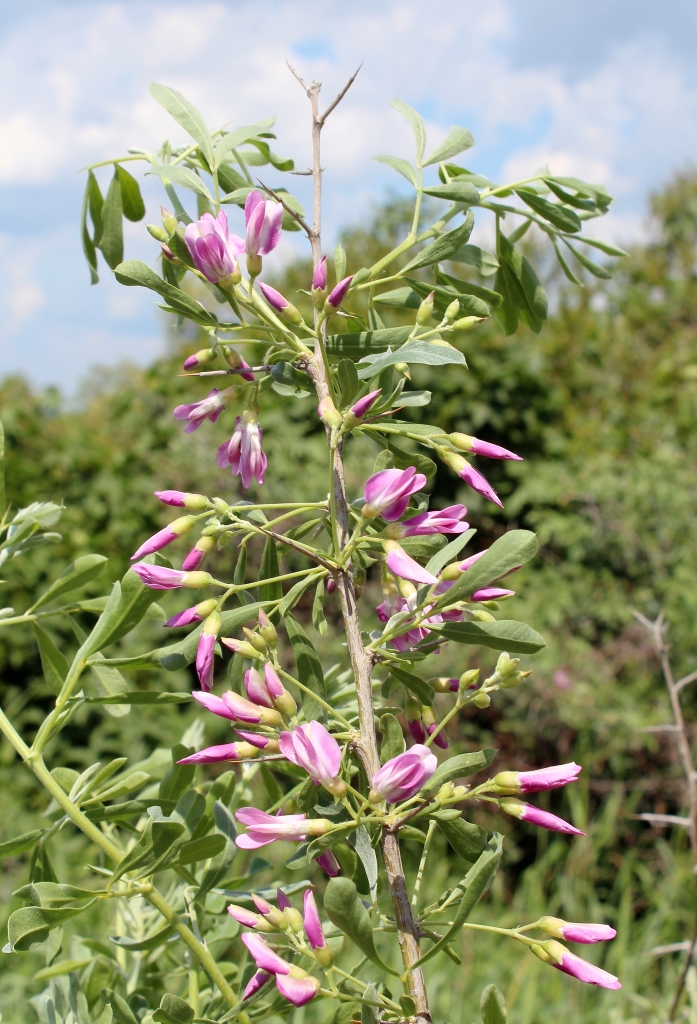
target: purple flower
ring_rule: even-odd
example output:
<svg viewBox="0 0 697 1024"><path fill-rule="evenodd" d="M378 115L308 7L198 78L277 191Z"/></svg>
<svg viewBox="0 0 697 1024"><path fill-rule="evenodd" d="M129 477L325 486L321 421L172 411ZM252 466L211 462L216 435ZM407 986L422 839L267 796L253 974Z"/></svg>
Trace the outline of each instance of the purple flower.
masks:
<svg viewBox="0 0 697 1024"><path fill-rule="evenodd" d="M424 706L421 712L422 720L426 728L427 735L430 737L436 733L437 724L433 707L428 706ZM433 743L442 749L447 749L449 744L444 730L440 730L435 736Z"/></svg>
<svg viewBox="0 0 697 1024"><path fill-rule="evenodd" d="M585 835L585 833L579 830L569 823L550 813L542 810L530 804L522 802L514 798L503 798L498 804L505 813L549 830L566 834Z"/></svg>
<svg viewBox="0 0 697 1024"><path fill-rule="evenodd" d="M608 925L591 923L575 923L552 917L542 917L538 923L539 927L554 937L585 944L594 944L598 942L612 940L616 935L616 930Z"/></svg>
<svg viewBox="0 0 697 1024"><path fill-rule="evenodd" d="M336 877L340 874L341 870L340 866L332 850L330 849L316 858L317 863L325 872L329 877Z"/></svg>
<svg viewBox="0 0 697 1024"><path fill-rule="evenodd" d="M360 399L352 406L350 412L357 421L363 419L382 392L381 387Z"/></svg>
<svg viewBox="0 0 697 1024"><path fill-rule="evenodd" d="M494 601L514 596L515 592L504 588L490 587L486 587L478 590L471 595L470 600L474 602Z"/></svg>
<svg viewBox="0 0 697 1024"><path fill-rule="evenodd" d="M496 504L500 507L504 506L493 488L482 474L463 459L464 465L458 475L478 493Z"/></svg>
<svg viewBox="0 0 697 1024"><path fill-rule="evenodd" d="M216 423L221 414L226 403L232 395L234 388L228 388L221 392L214 387L205 398L197 402L177 406L174 411L175 420L186 421L185 433L190 433L196 430L207 419L214 423Z"/></svg>
<svg viewBox="0 0 697 1024"><path fill-rule="evenodd" d="M264 482L264 476L267 465L267 459L262 448L262 430L254 414L248 410L241 417L237 417L233 434L229 442L225 442L217 451L216 460L220 468L231 468L232 475L240 475L243 487L248 488L254 478L261 486Z"/></svg>
<svg viewBox="0 0 697 1024"><path fill-rule="evenodd" d="M245 927L253 928L259 931L269 932L275 930L270 923L266 921L262 915L251 912L237 905L232 904L227 907L227 912L239 923Z"/></svg>
<svg viewBox="0 0 697 1024"><path fill-rule="evenodd" d="M213 611L206 620L199 638L196 657L196 669L201 687L204 692L210 691L213 684L215 644L222 625L222 619L218 611Z"/></svg>
<svg viewBox="0 0 697 1024"><path fill-rule="evenodd" d="M389 804L407 799L417 793L435 772L437 765L437 758L425 745L417 744L407 751L387 761L373 776L371 791L371 800L386 800Z"/></svg>
<svg viewBox="0 0 697 1024"><path fill-rule="evenodd" d="M196 605L183 610L170 618L163 625L170 628L193 624L201 621L207 617L215 608L218 602L214 599L209 599Z"/></svg>
<svg viewBox="0 0 697 1024"><path fill-rule="evenodd" d="M279 748L287 759L307 771L315 782L320 784L334 794L339 796L346 792L345 784L337 778L341 764L341 747L320 722L313 721L306 724L298 726L291 732L282 732L279 737Z"/></svg>
<svg viewBox="0 0 697 1024"><path fill-rule="evenodd" d="M330 293L326 301L328 305L336 309L341 305L350 287L353 276L352 274L338 283Z"/></svg>
<svg viewBox="0 0 697 1024"><path fill-rule="evenodd" d="M543 954L540 958L562 972L586 983L613 990L617 990L622 987L617 977L589 963L571 952L558 942L551 939L539 946L531 948L539 957L538 948Z"/></svg>
<svg viewBox="0 0 697 1024"><path fill-rule="evenodd" d="M423 474L417 473L415 467L410 467L405 470L395 469L382 470L369 478L366 483L364 492L365 502L361 514L366 518L375 518L379 515L388 522L393 522L401 518L407 508L410 496L423 488L426 483L426 478Z"/></svg>
<svg viewBox="0 0 697 1024"><path fill-rule="evenodd" d="M269 973L275 974L279 972L285 975L290 969L290 965L272 950L268 946L261 936L253 934L244 933L241 938L255 962L258 968Z"/></svg>
<svg viewBox="0 0 697 1024"><path fill-rule="evenodd" d="M253 807L243 807L235 813L235 817L248 830L243 834L238 836L235 841L237 846L242 849L256 849L278 840L295 841L302 841L308 836L323 835L332 828L332 823L324 818L308 819L305 814L279 815L274 816Z"/></svg>
<svg viewBox="0 0 697 1024"><path fill-rule="evenodd" d="M206 764L231 761L247 760L258 756L259 750L257 746L246 743L233 742L228 744L215 745L201 750L178 761L179 764Z"/></svg>
<svg viewBox="0 0 697 1024"><path fill-rule="evenodd" d="M492 780L496 787L497 792L517 795L543 791L559 788L576 781L582 769L580 765L571 762L562 765L552 766L542 769L524 772L501 772Z"/></svg>
<svg viewBox="0 0 697 1024"><path fill-rule="evenodd" d="M297 1007L303 1006L313 998L319 991L321 986L319 980L311 976L296 966L292 966L288 975L276 974L276 987L281 995Z"/></svg>
<svg viewBox="0 0 697 1024"><path fill-rule="evenodd" d="M238 270L237 258L244 250L243 240L234 235L230 236L226 212L221 210L216 217L209 213L204 213L197 222L187 225L185 232L185 240L195 266L211 283L224 283Z"/></svg>
<svg viewBox="0 0 697 1024"><path fill-rule="evenodd" d="M131 557L132 560L144 557L157 551L163 548L192 528L196 521L195 517L191 516L183 516L173 522L164 528L144 542Z"/></svg>
<svg viewBox="0 0 697 1024"><path fill-rule="evenodd" d="M161 501L169 506L180 507L185 507L192 510L203 510L209 507L209 501L204 495L174 490L154 491L155 496Z"/></svg>
<svg viewBox="0 0 697 1024"><path fill-rule="evenodd" d="M405 715L410 734L417 744L424 744L426 737L426 732L422 718L422 711L420 703L415 697L408 695L406 700L405 709Z"/></svg>
<svg viewBox="0 0 697 1024"><path fill-rule="evenodd" d="M326 941L313 892L309 889L304 892L304 905L303 926L310 946L313 950L318 961L325 969L333 964L333 955Z"/></svg>
<svg viewBox="0 0 697 1024"><path fill-rule="evenodd" d="M248 194L245 204L245 217L246 225L245 248L247 255L252 257L268 255L278 244L281 237L281 224L283 216L283 208L280 203L270 200L264 200L259 190L254 190Z"/></svg>
<svg viewBox="0 0 697 1024"><path fill-rule="evenodd" d="M250 997L258 992L269 979L273 977L273 974L261 970L257 970L248 983L245 989L242 997L243 1001L250 998Z"/></svg>
<svg viewBox="0 0 697 1024"><path fill-rule="evenodd" d="M187 571L193 571L199 569L203 563L207 555L215 546L215 537L211 536L203 535L198 540L195 545L188 553L182 563L182 568Z"/></svg>
<svg viewBox="0 0 697 1024"><path fill-rule="evenodd" d="M226 691L221 698L209 693L200 691L193 691L191 695L208 710L217 715L231 720L253 725L263 724L274 727L282 725L282 720L277 711L260 707L231 691Z"/></svg>
<svg viewBox="0 0 697 1024"><path fill-rule="evenodd" d="M469 529L469 523L460 521L467 511L464 505L454 505L440 511L425 512L399 523L394 523L386 529L386 535L397 539L405 537L452 533L457 534L462 533Z"/></svg>
<svg viewBox="0 0 697 1024"><path fill-rule="evenodd" d="M500 446L476 438L462 433L455 433L450 435L450 441L455 447L472 454L479 455L493 459L523 461L521 457Z"/></svg>
<svg viewBox="0 0 697 1024"><path fill-rule="evenodd" d="M327 286L327 257L323 256L314 270L312 280L312 290L324 290Z"/></svg>
<svg viewBox="0 0 697 1024"><path fill-rule="evenodd" d="M258 285L268 303L278 312L280 313L290 305L289 301L278 291L271 286L259 281Z"/></svg>
<svg viewBox="0 0 697 1024"><path fill-rule="evenodd" d="M277 740L271 737L257 733L236 728L236 732L243 740L259 749L266 750L267 753L278 753L280 749Z"/></svg>
<svg viewBox="0 0 697 1024"><path fill-rule="evenodd" d="M391 572L397 577L419 583L431 585L439 584L439 579L409 556L395 540L387 540L382 544L387 552L386 563Z"/></svg>
<svg viewBox="0 0 697 1024"><path fill-rule="evenodd" d="M144 584L152 589L167 590L185 587L193 589L200 589L210 584L212 578L210 574L205 572L185 572L143 562L139 562L131 567L139 576Z"/></svg>

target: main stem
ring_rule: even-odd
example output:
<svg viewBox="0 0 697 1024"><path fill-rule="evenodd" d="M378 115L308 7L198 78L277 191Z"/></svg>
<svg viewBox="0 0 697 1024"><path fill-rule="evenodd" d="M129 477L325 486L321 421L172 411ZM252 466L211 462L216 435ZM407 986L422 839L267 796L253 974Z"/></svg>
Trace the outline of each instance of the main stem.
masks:
<svg viewBox="0 0 697 1024"><path fill-rule="evenodd" d="M348 650L355 679L360 726L360 738L355 744L369 781L380 766L375 729L371 679L373 661L363 646L357 607L356 594L350 562L338 574L337 585L347 639ZM407 988L416 1005L416 1020L431 1022L428 1000L422 970L412 966L419 960L419 933L413 918L405 880L398 835L383 829L381 844L394 911ZM327 114L320 116L318 106L320 83L313 82L306 90L312 110L313 175L314 181L313 225L310 238L314 268L321 260L321 208L322 174L320 155L321 131ZM345 487L343 446L340 441L333 449L332 476L331 484L338 545L337 557L350 539L350 522ZM317 339L314 356L306 363L320 401L332 393L324 357L324 329Z"/></svg>

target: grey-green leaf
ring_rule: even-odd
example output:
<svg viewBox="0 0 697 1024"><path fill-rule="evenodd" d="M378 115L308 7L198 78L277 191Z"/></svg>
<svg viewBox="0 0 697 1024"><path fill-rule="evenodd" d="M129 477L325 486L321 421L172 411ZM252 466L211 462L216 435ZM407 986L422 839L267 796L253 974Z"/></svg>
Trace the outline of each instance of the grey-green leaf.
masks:
<svg viewBox="0 0 697 1024"><path fill-rule="evenodd" d="M515 620L499 620L492 622L470 622L448 623L439 630L439 634L450 640L458 643L482 645L497 650L519 653L535 653L545 647L546 643L541 635L525 623Z"/></svg>
<svg viewBox="0 0 697 1024"><path fill-rule="evenodd" d="M68 664L64 655L58 650L50 636L46 633L38 623L34 622L33 627L39 648L40 657L45 680L51 692L55 694L59 693L67 675L68 669Z"/></svg>
<svg viewBox="0 0 697 1024"><path fill-rule="evenodd" d="M123 214L127 219L133 222L141 221L145 214L145 207L138 183L134 177L119 164L116 164L116 172L120 185Z"/></svg>
<svg viewBox="0 0 697 1024"><path fill-rule="evenodd" d="M45 833L46 829L37 829L6 841L0 844L0 859L19 854L33 848Z"/></svg>
<svg viewBox="0 0 697 1024"><path fill-rule="evenodd" d="M424 162L422 166L427 166L447 160L475 145L475 140L471 133L468 129L456 126L450 128L446 137L443 141L431 154Z"/></svg>
<svg viewBox="0 0 697 1024"><path fill-rule="evenodd" d="M477 590L494 582L515 568L523 565L536 554L538 547L537 539L534 533L522 529L508 532L494 542L482 557L477 560L453 585L434 606L434 611L454 602L466 598Z"/></svg>
<svg viewBox="0 0 697 1024"><path fill-rule="evenodd" d="M388 328L371 331L330 335L326 339L327 352L331 360L336 362L343 358L358 359L374 353L383 352L392 346L400 345L407 341L412 331L411 325L406 327Z"/></svg>
<svg viewBox="0 0 697 1024"><path fill-rule="evenodd" d="M436 812L433 816L439 829L444 835L455 852L465 860L471 863L476 861L486 846L487 840L487 832L479 826L460 817L453 820L441 820Z"/></svg>
<svg viewBox="0 0 697 1024"><path fill-rule="evenodd" d="M404 116L409 122L411 126L415 137L417 156L417 162L420 163L422 159L426 143L426 130L425 125L421 117L416 110L404 102L398 99L394 99L391 103L391 107Z"/></svg>
<svg viewBox="0 0 697 1024"><path fill-rule="evenodd" d="M445 185L429 187L424 189L424 193L435 198L447 201L467 204L470 206L479 204L479 193L475 186L469 182L464 182L454 181Z"/></svg>
<svg viewBox="0 0 697 1024"><path fill-rule="evenodd" d="M448 759L439 766L434 774L421 790L424 795L435 794L445 783L474 774L487 767L493 760L496 755L497 751L488 747L487 749L474 752L457 755Z"/></svg>
<svg viewBox="0 0 697 1024"><path fill-rule="evenodd" d="M468 242L474 225L474 216L471 210L468 210L464 221L460 226L436 239L426 247L403 268L403 273L449 259L451 255L459 250L462 246Z"/></svg>
<svg viewBox="0 0 697 1024"><path fill-rule="evenodd" d="M507 1018L507 1011L503 995L494 983L484 987L480 1001L480 1010L484 1024L506 1024Z"/></svg>
<svg viewBox="0 0 697 1024"><path fill-rule="evenodd" d="M315 649L304 630L291 614L286 614L284 621L295 659L298 679L319 697L326 701L326 686L321 663ZM302 690L302 705L304 714L307 721L316 720L326 722L326 709L309 694Z"/></svg>
<svg viewBox="0 0 697 1024"><path fill-rule="evenodd" d="M206 199L212 204L214 201L208 189L202 180L194 171L179 165L162 165L153 167L145 173L156 175L163 179L182 186Z"/></svg>
<svg viewBox="0 0 697 1024"><path fill-rule="evenodd" d="M376 161L391 167L410 182L416 188L418 183L416 170L410 162L401 158L385 155L380 155L372 158Z"/></svg>
<svg viewBox="0 0 697 1024"><path fill-rule="evenodd" d="M195 1011L186 1001L175 995L166 993L162 996L159 1008L152 1014L152 1019L160 1024L190 1024L195 1015Z"/></svg>
<svg viewBox="0 0 697 1024"><path fill-rule="evenodd" d="M169 87L153 82L150 87L150 93L170 114L174 119L200 146L210 167L214 166L214 154L212 142L205 122L198 109L179 92Z"/></svg>
<svg viewBox="0 0 697 1024"><path fill-rule="evenodd" d="M459 249L449 257L451 262L463 263L475 267L482 276L489 276L495 273L499 266L498 260L494 254L482 249L478 246L470 244L466 244Z"/></svg>
<svg viewBox="0 0 697 1024"><path fill-rule="evenodd" d="M382 742L380 748L380 763L384 765L387 761L403 752L406 748L406 744L402 728L396 717L391 713L382 714L379 720L379 729L382 736Z"/></svg>
<svg viewBox="0 0 697 1024"><path fill-rule="evenodd" d="M90 901L86 906L78 908L58 908L26 907L15 911L8 920L8 935L10 951L19 952L24 952L46 941L51 930L61 925L64 921L81 913L94 901Z"/></svg>
<svg viewBox="0 0 697 1024"><path fill-rule="evenodd" d="M358 372L359 379L365 380L377 375L385 368L401 362L437 366L451 364L467 366L464 355L456 348L446 343L433 344L433 342L416 340L405 344L393 351L372 356L366 356L359 367Z"/></svg>
<svg viewBox="0 0 697 1024"><path fill-rule="evenodd" d="M115 275L117 280L123 285L145 287L158 293L181 315L189 316L197 322L205 323L211 326L217 325L217 320L199 303L193 299L180 289L169 284L144 263L137 260L128 260L116 266Z"/></svg>
<svg viewBox="0 0 697 1024"><path fill-rule="evenodd" d="M123 261L123 212L121 190L118 175L115 171L107 193L102 211L103 226L99 246L109 267L113 270Z"/></svg>
<svg viewBox="0 0 697 1024"><path fill-rule="evenodd" d="M81 587L97 577L103 570L108 560L105 556L94 554L90 554L79 557L65 569L61 575L35 603L32 608L33 611L45 604Z"/></svg>
<svg viewBox="0 0 697 1024"><path fill-rule="evenodd" d="M391 974L398 974L383 963L376 951L370 917L358 894L355 883L348 878L339 876L330 879L324 894L324 907L327 915L334 925L350 938L368 958Z"/></svg>

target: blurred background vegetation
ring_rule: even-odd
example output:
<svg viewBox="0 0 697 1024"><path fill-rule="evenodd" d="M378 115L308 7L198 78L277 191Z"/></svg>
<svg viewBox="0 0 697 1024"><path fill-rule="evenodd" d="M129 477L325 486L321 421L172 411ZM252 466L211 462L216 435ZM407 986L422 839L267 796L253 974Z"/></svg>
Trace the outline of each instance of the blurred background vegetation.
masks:
<svg viewBox="0 0 697 1024"><path fill-rule="evenodd" d="M651 199L650 242L634 248L612 281L587 280L585 289L572 288L550 268L547 284L555 310L539 337L523 330L507 340L495 320L462 337L469 368L414 369L414 386L432 390L432 405L404 413L507 446L525 457L522 463L488 463L484 468L505 502L503 512L486 503L440 466L432 488L432 508L463 500L479 532L470 551L487 545L510 524L537 530L542 545L537 560L514 579L518 593L506 610L543 632L549 647L525 665L534 671L524 688L500 696L488 710L470 709L449 731L451 744L469 749L494 745L499 768L527 769L576 759L584 768L580 783L553 797L551 806L589 834L573 842L506 819L495 826L509 833L503 870L481 915L509 926L547 912L571 920L607 921L619 929L614 944L581 952L622 978L622 993L606 993L578 984L508 946L462 932L462 966L431 967L436 1019L465 1024L475 1017L482 986L494 980L506 995L510 1021L531 1024L561 1010L573 1021L663 1020L685 953L653 954L653 948L687 940L692 928L694 893L686 837L681 829L655 828L632 817L642 811L684 814L684 784L670 734L642 731L671 717L649 636L632 617L633 607L652 618L664 610L677 675L697 668L697 174L685 172ZM202 340L177 333L163 318L170 353L150 368L93 369L70 405L55 391L36 391L18 377L0 382L0 412L7 435L7 493L16 507L41 499L65 503L61 542L4 567L4 604L27 608L35 592L78 555L94 551L109 556L109 578L122 576L132 550L171 516L151 495L155 487L244 496L213 459L221 430L208 424L186 438L171 414L176 403L203 396L207 383L181 379L182 356L204 346ZM123 718L93 710L78 714L48 758L75 768L126 753L134 762L177 741L196 714L183 704L165 711L139 707ZM321 494L326 490L322 439L313 400L289 401L267 391L261 417L269 466L264 494L279 501ZM0 633L1 704L28 732L49 705L32 632L17 629ZM36 826L46 801L5 742L0 749L0 841ZM407 210L395 199L377 210L374 230L344 233L349 269L366 265L402 238ZM0 1005L6 1021L28 1020L23 1001L41 988L31 977L44 963L40 952L0 960ZM367 439L348 444L349 489L357 495L378 451ZM4 860L0 910L3 920L16 905L10 894L27 878L27 857ZM62 877L79 878L86 844L72 832L56 850ZM493 652L446 653L451 673L493 664ZM309 265L298 261L274 283L284 291L306 286ZM453 869L443 846L428 883L439 892ZM307 627L325 655L342 655L332 624L323 638ZM162 627L151 622L127 643L140 650ZM191 680L185 673L165 676L162 687L188 688ZM377 581L369 581L363 596L367 614L378 601ZM696 702L690 687L682 694L688 720L695 721ZM692 1020L697 1012L697 978L688 978ZM94 934L105 937L109 922L94 917ZM206 741L216 742L215 725L206 720ZM170 614L178 597L166 595L162 603ZM328 617L338 624L338 607L327 605ZM224 571L227 551L215 556ZM298 611L310 623L309 606Z"/></svg>

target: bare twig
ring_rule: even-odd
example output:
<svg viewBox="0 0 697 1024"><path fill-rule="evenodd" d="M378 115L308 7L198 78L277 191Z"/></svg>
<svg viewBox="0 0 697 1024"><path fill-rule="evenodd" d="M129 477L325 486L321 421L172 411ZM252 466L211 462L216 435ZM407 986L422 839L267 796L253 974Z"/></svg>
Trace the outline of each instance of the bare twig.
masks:
<svg viewBox="0 0 697 1024"><path fill-rule="evenodd" d="M632 819L637 820L642 820L650 822L657 825L678 825L686 828L690 828L691 820L689 817L683 817L674 815L646 812L631 815Z"/></svg>
<svg viewBox="0 0 697 1024"><path fill-rule="evenodd" d="M675 824L686 828L689 834L693 860L693 875L695 879L695 899L697 903L697 774L694 769L689 739L679 697L679 690L697 677L697 673L684 677L677 684L674 679L669 654L669 648L664 638L665 625L663 611L653 623L635 609L632 614L650 633L660 662L670 701L675 724L672 730L676 737L676 743L685 779L689 817L657 814L643 814L636 817L659 824ZM686 977L697 948L697 910L696 906L694 924L686 958L667 1018L668 1024L673 1021L685 986Z"/></svg>
<svg viewBox="0 0 697 1024"><path fill-rule="evenodd" d="M320 117L320 121L324 123L328 117L344 97L355 80L362 67L362 62L356 71L334 100Z"/></svg>
<svg viewBox="0 0 697 1024"><path fill-rule="evenodd" d="M697 680L697 670L687 675L679 680L674 684L676 692L678 692L687 685L693 681Z"/></svg>

